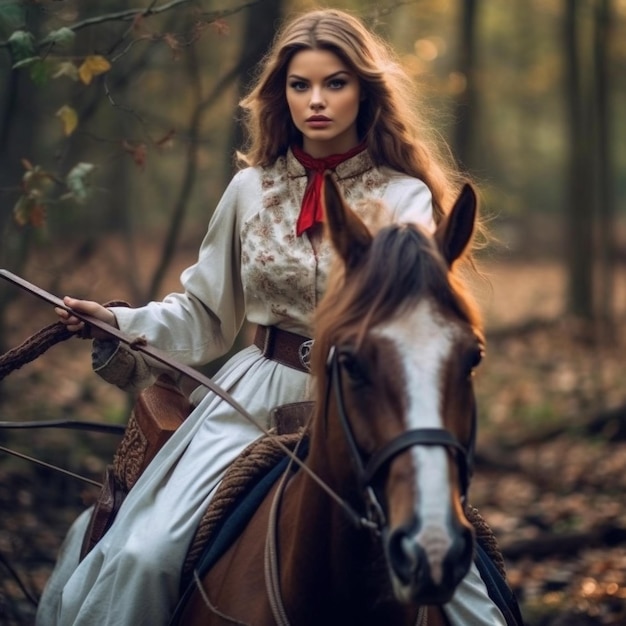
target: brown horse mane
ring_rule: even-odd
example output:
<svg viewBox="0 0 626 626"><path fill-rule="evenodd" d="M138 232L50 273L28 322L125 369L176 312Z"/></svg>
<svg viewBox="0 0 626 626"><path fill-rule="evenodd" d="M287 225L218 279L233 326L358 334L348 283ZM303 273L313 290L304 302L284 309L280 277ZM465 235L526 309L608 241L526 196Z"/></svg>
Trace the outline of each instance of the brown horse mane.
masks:
<svg viewBox="0 0 626 626"><path fill-rule="evenodd" d="M443 258L433 237L418 225L408 223L383 227L374 237L369 250L357 271L352 271L347 275L340 267L334 266L326 293L318 307L315 318L315 345L312 356L312 372L318 381L323 373L329 348L340 338L353 342L357 348L369 329L400 314L424 296L432 297L445 310L449 310L468 323L479 338L483 340L482 319L465 283L455 270L461 259L450 268Z"/></svg>

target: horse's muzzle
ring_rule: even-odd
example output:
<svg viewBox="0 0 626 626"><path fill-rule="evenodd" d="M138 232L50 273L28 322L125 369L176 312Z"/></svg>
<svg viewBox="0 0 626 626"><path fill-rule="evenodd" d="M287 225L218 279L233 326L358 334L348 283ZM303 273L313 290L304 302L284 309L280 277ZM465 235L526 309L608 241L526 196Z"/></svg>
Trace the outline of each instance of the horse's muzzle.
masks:
<svg viewBox="0 0 626 626"><path fill-rule="evenodd" d="M395 593L399 600L406 602L415 602L421 604L443 604L450 600L456 588L468 571L473 557L474 545L473 534L469 526L455 520L446 528L435 526L426 526L419 528L419 522L408 529L406 526L395 529L387 538L386 547Z"/></svg>

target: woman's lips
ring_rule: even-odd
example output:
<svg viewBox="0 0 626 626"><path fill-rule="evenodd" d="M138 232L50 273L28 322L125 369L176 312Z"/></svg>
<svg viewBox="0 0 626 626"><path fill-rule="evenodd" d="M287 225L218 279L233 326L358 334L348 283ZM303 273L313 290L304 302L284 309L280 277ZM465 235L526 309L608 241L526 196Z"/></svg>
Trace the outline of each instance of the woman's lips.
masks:
<svg viewBox="0 0 626 626"><path fill-rule="evenodd" d="M306 124L314 128L320 128L325 127L331 123L330 119L324 116L312 116L306 119Z"/></svg>

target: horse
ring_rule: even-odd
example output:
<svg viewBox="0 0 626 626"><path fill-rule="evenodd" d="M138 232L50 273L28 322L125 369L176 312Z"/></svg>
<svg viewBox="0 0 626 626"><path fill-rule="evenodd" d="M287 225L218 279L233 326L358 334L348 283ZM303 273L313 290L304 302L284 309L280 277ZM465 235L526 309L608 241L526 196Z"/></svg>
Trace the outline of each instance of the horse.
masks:
<svg viewBox="0 0 626 626"><path fill-rule="evenodd" d="M205 575L198 575L174 622L187 625L250 624L257 626L384 625L447 624L441 605L449 600L472 563L475 538L464 510L474 448L476 422L472 375L483 355L484 339L477 310L456 276L457 264L468 248L474 232L477 200L471 185L465 185L453 207L432 234L413 224L388 225L373 234L343 199L331 176L325 175L323 196L327 232L339 265L330 275L328 290L317 311L310 369L315 383L315 405L306 430L307 453L304 462L292 461L261 503L242 532Z"/></svg>

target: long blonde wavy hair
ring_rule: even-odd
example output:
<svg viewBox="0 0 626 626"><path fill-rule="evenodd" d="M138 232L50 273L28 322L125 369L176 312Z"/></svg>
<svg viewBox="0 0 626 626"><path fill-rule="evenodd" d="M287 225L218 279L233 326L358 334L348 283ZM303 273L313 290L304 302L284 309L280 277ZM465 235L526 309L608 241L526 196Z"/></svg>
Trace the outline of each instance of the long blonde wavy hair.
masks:
<svg viewBox="0 0 626 626"><path fill-rule="evenodd" d="M466 179L455 166L446 146L422 114L423 110L418 104L414 83L401 67L389 45L367 28L361 20L346 12L333 9L321 9L305 13L286 23L278 33L271 49L262 61L256 84L240 104L244 112L244 123L248 139L246 149L237 155L244 165L269 166L286 153L290 145L301 142L301 135L291 120L286 97L287 68L293 56L301 50L320 49L334 52L358 77L363 97L357 119L359 137L366 140L371 159L378 166L385 166L418 178L426 183L432 193L435 222L439 222L454 201L461 182Z"/></svg>

